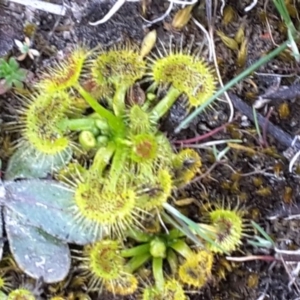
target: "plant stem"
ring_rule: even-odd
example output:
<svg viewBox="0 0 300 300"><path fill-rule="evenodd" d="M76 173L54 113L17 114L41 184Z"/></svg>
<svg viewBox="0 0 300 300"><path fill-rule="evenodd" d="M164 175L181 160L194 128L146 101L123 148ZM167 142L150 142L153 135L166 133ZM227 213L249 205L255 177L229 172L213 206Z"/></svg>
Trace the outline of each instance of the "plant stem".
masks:
<svg viewBox="0 0 300 300"><path fill-rule="evenodd" d="M151 236L148 234L138 230L131 228L126 231L125 235L127 238L131 238L138 242L149 242L151 240Z"/></svg>
<svg viewBox="0 0 300 300"><path fill-rule="evenodd" d="M253 121L256 129L257 134L259 138L259 141L262 141L262 137L261 132L259 126L259 124L257 118L257 112L254 106L252 106Z"/></svg>
<svg viewBox="0 0 300 300"><path fill-rule="evenodd" d="M156 287L159 291L163 291L165 282L163 274L163 259L161 258L153 258L152 263L152 269Z"/></svg>
<svg viewBox="0 0 300 300"><path fill-rule="evenodd" d="M167 259L172 275L175 275L177 273L178 265L178 259L176 254L170 247L167 252Z"/></svg>
<svg viewBox="0 0 300 300"><path fill-rule="evenodd" d="M122 172L123 171L124 171L126 159L128 156L128 149L126 146L120 145L118 142L117 145L115 153L113 158L112 161L109 172L110 178L110 187L115 188L118 181ZM127 176L126 179L128 179Z"/></svg>
<svg viewBox="0 0 300 300"><path fill-rule="evenodd" d="M91 130L92 129L96 126L95 124L95 120L90 118L73 119L69 119L65 118L66 119L63 119L59 122L58 127L64 132L68 130L75 131Z"/></svg>
<svg viewBox="0 0 300 300"><path fill-rule="evenodd" d="M151 113L153 120L157 122L171 107L177 99L180 96L181 92L171 86L166 96L152 109Z"/></svg>
<svg viewBox="0 0 300 300"><path fill-rule="evenodd" d="M148 243L131 248L122 250L120 253L122 257L128 257L139 256L144 254L149 253L150 248L150 244Z"/></svg>
<svg viewBox="0 0 300 300"><path fill-rule="evenodd" d="M111 112L98 103L98 101L91 96L88 92L81 87L79 83L75 86L75 87L80 94L88 103L100 116L107 120L107 122L109 126L115 133L119 133L124 131L124 124L121 119L117 117Z"/></svg>
<svg viewBox="0 0 300 300"><path fill-rule="evenodd" d="M179 230L177 229L172 229L172 231L171 229L167 235L166 233L166 239L168 240L172 240L180 238L187 236Z"/></svg>
<svg viewBox="0 0 300 300"><path fill-rule="evenodd" d="M111 158L115 151L115 144L111 142L106 147L102 147L99 149L94 157L93 163L91 167L90 166L90 170L95 170L99 172L99 175L101 175L103 171L110 162Z"/></svg>
<svg viewBox="0 0 300 300"><path fill-rule="evenodd" d="M185 258L187 258L193 254L193 252L189 246L182 240L178 240L170 245L170 247L180 254Z"/></svg>
<svg viewBox="0 0 300 300"><path fill-rule="evenodd" d="M286 41L267 55L261 58L255 63L226 84L223 88L219 89L212 97L208 99L206 103L207 105L202 107L202 106L198 108L178 125L174 132L176 133L180 132L180 130L186 127L197 115L201 113L206 106L210 104L219 97L226 91L228 90L240 81L257 69L262 65L266 63L286 49L290 41Z"/></svg>
<svg viewBox="0 0 300 300"><path fill-rule="evenodd" d="M126 271L127 271L130 273L132 273L144 264L151 258L151 254L149 252L136 256L132 257L132 258L125 266Z"/></svg>
<svg viewBox="0 0 300 300"><path fill-rule="evenodd" d="M122 116L125 110L125 101L126 93L128 89L126 85L120 85L116 90L113 99L113 109L116 116Z"/></svg>

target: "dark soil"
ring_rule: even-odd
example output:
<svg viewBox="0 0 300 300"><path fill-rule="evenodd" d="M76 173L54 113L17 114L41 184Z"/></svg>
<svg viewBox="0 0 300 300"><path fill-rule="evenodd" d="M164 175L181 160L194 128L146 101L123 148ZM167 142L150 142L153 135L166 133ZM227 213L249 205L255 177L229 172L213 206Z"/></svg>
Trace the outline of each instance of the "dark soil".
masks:
<svg viewBox="0 0 300 300"><path fill-rule="evenodd" d="M287 215L299 213L300 197L299 173L300 169L298 163L291 174L288 169L290 156L285 153L290 145L284 143L272 132L268 132L265 141L259 140L250 115L245 119L245 112L236 108L233 122L227 128L201 142L234 138L242 139L245 149L233 149L229 151L224 163L218 164L205 176L177 192L177 199L192 197L200 204L224 202L226 206L238 206L245 210L245 218L248 224L245 233L251 235L250 220L257 222L272 236L280 250L297 250L300 246L300 220L283 220ZM194 40L193 48L206 43L204 36L192 21L180 31L171 31L166 29L179 7L175 7L167 18L149 27L141 17L141 4L128 2L107 23L94 27L90 26L88 22L101 19L111 7L110 1L100 1L68 0L64 1L69 7L67 16L60 17L12 3L0 4L0 57L17 53L13 39L24 40L24 27L27 22L36 24L36 31L33 36L34 47L42 53L41 57L32 62L29 58L21 64L33 72L33 82L39 75L40 71L76 43L84 43L90 47L94 47L100 44L111 46L117 43L133 42L139 44L150 29L156 29L161 43L168 43L172 35L174 43L183 41L184 46ZM299 290L300 282L297 275L293 285L289 274L297 263L287 265L279 261L275 264L258 260L244 263L233 263L226 261L224 257L217 257L215 261L214 276L204 290L188 292L189 299L258 299L295 300L300 298ZM237 51L230 50L215 34L216 53L223 82L227 82L262 56L275 48L268 34L265 16L267 15L274 41L279 44L287 39L281 20L270 0L267 6L267 14L263 13L264 1L260 0L254 9L245 14L244 9L251 1L242 1L226 0L227 4L235 8L236 14L233 21L225 25L218 5L215 27L232 38L242 24L245 24L245 34L249 45L246 63L241 68L236 65ZM286 54L272 60L230 91L248 105L275 86L279 77L273 74L292 75L281 79L280 86L290 86L298 81L300 66ZM196 118L188 127L175 136L174 129L187 114L186 108L178 104L174 106L162 124L162 128L172 141L188 139L208 132L226 123L229 115L229 108L225 101L217 101L214 105ZM266 106L258 111L265 117L272 106L274 108L269 121L285 132L289 141L300 131L300 96L296 92L294 97L276 97ZM145 19L155 19L163 14L168 7L169 2L160 0L143 1L148 4ZM0 104L4 120L8 120L14 113L14 106L17 100L12 92L0 96ZM199 149L203 161L202 174L206 173L214 163L211 148ZM264 254L263 250L247 245L245 236L243 246L231 256L245 256L253 254ZM203 214L202 208L195 205L188 208L189 216L197 221ZM206 26L205 8L201 8L193 12L198 21ZM3 150L6 134L2 132L1 159L6 163L10 153ZM113 299L112 295L102 295L100 299ZM261 126L266 128L266 119L262 119ZM70 300L72 290L67 290ZM289 149L293 153L300 149ZM137 299L133 296L127 299ZM299 23L295 17L294 22Z"/></svg>

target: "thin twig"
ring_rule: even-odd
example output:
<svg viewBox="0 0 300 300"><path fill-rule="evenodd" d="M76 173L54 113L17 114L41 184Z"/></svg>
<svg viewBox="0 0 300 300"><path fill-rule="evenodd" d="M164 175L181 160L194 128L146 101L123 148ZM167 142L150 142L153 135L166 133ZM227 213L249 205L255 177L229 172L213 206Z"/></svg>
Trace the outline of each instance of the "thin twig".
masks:
<svg viewBox="0 0 300 300"><path fill-rule="evenodd" d="M43 1L35 0L10 0L8 1L24 5L25 6L30 6L30 7L45 11L49 13L55 14L63 16L66 14L66 7L65 7L61 5L51 3Z"/></svg>
<svg viewBox="0 0 300 300"><path fill-rule="evenodd" d="M294 165L298 159L300 155L300 151L299 151L290 159L289 168L289 172L292 172L293 171L293 167ZM296 136L292 144L292 145L298 140L299 142L299 137L297 136Z"/></svg>
<svg viewBox="0 0 300 300"><path fill-rule="evenodd" d="M209 55L208 60L211 61L212 61L213 57L213 49L214 45L212 40L211 39L209 34L203 25L200 23L194 18L193 17L193 21L200 29L204 34L206 37L209 47Z"/></svg>
<svg viewBox="0 0 300 300"><path fill-rule="evenodd" d="M244 11L247 12L249 12L251 10L257 5L258 1L259 0L253 0L253 2L249 5L246 7L245 7Z"/></svg>
<svg viewBox="0 0 300 300"><path fill-rule="evenodd" d="M186 144L198 142L203 140L207 138L212 136L213 135L226 128L226 126L230 123L226 123L221 126L214 129L202 135L197 136L193 138L182 140L177 140L172 143L176 144Z"/></svg>
<svg viewBox="0 0 300 300"><path fill-rule="evenodd" d="M226 259L230 261L239 262L251 261L255 260L272 261L277 261L278 259L273 256L267 255L248 255L250 256L237 257L233 257L227 256Z"/></svg>
<svg viewBox="0 0 300 300"><path fill-rule="evenodd" d="M195 177L194 179L189 182L189 184L195 183L200 180L206 177L211 173L214 168L220 164L223 164L227 162L225 160L221 161L223 160L219 161L217 161L208 168L207 171L199 176Z"/></svg>
<svg viewBox="0 0 300 300"><path fill-rule="evenodd" d="M228 139L230 140L223 139L225 140L215 140L206 142L199 144L185 144L180 146L183 147L194 148L199 149L205 149L209 147L210 147L227 143L242 143L242 140L232 139Z"/></svg>
<svg viewBox="0 0 300 300"><path fill-rule="evenodd" d="M224 87L221 75L219 69L218 65L217 60L214 42L214 26L213 21L211 15L211 6L210 4L210 9L207 8L207 17L209 21L210 19L209 26L209 30L207 34L207 32L203 26L197 20L193 18L194 23L200 28L202 32L204 32L208 40L209 48L209 54L210 52L209 58L210 62L213 58L215 68L218 78L219 83L222 88ZM230 109L230 115L228 121L229 122L233 121L232 120L234 115L234 111L232 103L229 96L228 95L227 91L225 91L224 94Z"/></svg>
<svg viewBox="0 0 300 300"><path fill-rule="evenodd" d="M161 16L151 21L148 20L142 17L141 17L144 21L148 23L147 27L148 26L150 26L156 23L164 20L170 13L173 7L173 3L171 0L168 8L166 12Z"/></svg>
<svg viewBox="0 0 300 300"><path fill-rule="evenodd" d="M96 26L102 24L106 22L110 19L111 19L114 14L126 3L124 2L138 2L141 0L117 0L117 1L112 7L106 15L101 19L95 22L90 22L88 23L92 26Z"/></svg>
<svg viewBox="0 0 300 300"><path fill-rule="evenodd" d="M216 14L216 10L214 10L214 16L212 21L209 24L209 33L211 38L211 42L213 46L213 59L215 67L215 68L218 78L219 83L222 89L224 86L222 78L220 73L218 64L217 59L214 41L214 34L215 30L214 29L214 25L213 21L216 17L215 12ZM225 91L224 94L230 110L230 114L228 120L229 123L232 122L234 115L234 108L230 98L228 95L227 91Z"/></svg>
<svg viewBox="0 0 300 300"><path fill-rule="evenodd" d="M291 284L295 284L294 285L299 295L300 292L298 284L295 281L295 279L290 272L286 263L286 261L283 255L280 255L279 257L288 275L290 279L289 287Z"/></svg>
<svg viewBox="0 0 300 300"><path fill-rule="evenodd" d="M192 5L198 2L198 0L190 0L192 1L186 0L187 1L181 0L169 0L167 1L171 2L175 4L184 5Z"/></svg>
<svg viewBox="0 0 300 300"><path fill-rule="evenodd" d="M273 37L270 25L268 18L267 16L266 18L266 22L268 31L268 33L271 39L274 46L278 46L278 44L276 44L273 38ZM264 4L264 12L266 13L266 17L268 14L267 11L267 7L269 0L266 0Z"/></svg>

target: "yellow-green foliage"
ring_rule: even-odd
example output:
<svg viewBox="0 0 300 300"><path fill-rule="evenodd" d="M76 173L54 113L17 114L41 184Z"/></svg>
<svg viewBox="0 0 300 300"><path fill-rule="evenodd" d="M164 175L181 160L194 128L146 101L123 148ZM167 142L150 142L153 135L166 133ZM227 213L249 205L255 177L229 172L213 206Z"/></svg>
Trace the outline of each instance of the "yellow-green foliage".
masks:
<svg viewBox="0 0 300 300"><path fill-rule="evenodd" d="M21 300L19 299L26 300L34 300L36 299L32 292L24 288L18 288L20 289L16 289L9 293L7 300Z"/></svg>
<svg viewBox="0 0 300 300"><path fill-rule="evenodd" d="M146 212L160 210L177 184L186 183L194 177L201 165L201 159L194 150L185 150L176 155L169 141L158 129L159 119L166 113L181 94L186 94L192 105L196 106L205 101L209 93L213 94L214 86L213 74L203 61L194 56L181 53L166 53L166 57L153 58L151 63L139 55L138 49L134 47L103 49L98 53L77 46L66 58L51 69L37 85L37 96L33 96L22 111L23 141L37 150L43 160L43 154L59 155L68 149L78 150L88 154L90 169L78 179L78 174L74 174L75 197L72 209L80 227L91 228L95 232L107 232L120 234L129 227L141 224ZM150 74L153 74L153 81L166 87L166 96L162 99L147 100L143 105L138 105L127 99L129 87ZM207 90L200 93L198 86L191 86L192 92L186 89L182 75L187 80L198 80L198 84L202 83ZM107 88L114 91L110 98L106 93L96 99L98 86L101 91ZM107 107L103 106L99 100L106 96ZM96 111L90 115L90 109ZM171 71L170 77L165 73ZM173 86L167 91L169 84ZM197 105L194 99L199 100ZM151 94L156 92L156 87Z"/></svg>
<svg viewBox="0 0 300 300"><path fill-rule="evenodd" d="M87 278L88 291L96 291L100 293L104 288L114 294L123 295L129 295L134 293L138 287L138 281L135 275L128 273L125 268L125 259L120 255L121 245L121 241L105 239L94 244L85 246L83 252L84 259L78 268L83 272L83 276Z"/></svg>
<svg viewBox="0 0 300 300"><path fill-rule="evenodd" d="M71 110L71 106L72 100L68 93L61 91L62 92L48 93L40 93L33 97L22 111L22 123L24 124L23 131L24 142L32 146L42 153L47 154L53 154L60 153L66 150L70 144L70 141L66 133L61 130L58 125L61 119L64 118L65 114Z"/></svg>
<svg viewBox="0 0 300 300"><path fill-rule="evenodd" d="M130 48L124 49L103 51L95 60L91 62L93 68L91 68L93 77L96 82L101 85L104 84L113 84L117 89L122 83L128 87L132 85L139 79L144 75L146 68L146 63L139 54L138 52Z"/></svg>
<svg viewBox="0 0 300 300"><path fill-rule="evenodd" d="M193 287L200 288L204 286L211 276L211 273L213 261L213 253L203 250L193 254L186 258L185 262L180 266L178 274L180 279L183 283Z"/></svg>
<svg viewBox="0 0 300 300"><path fill-rule="evenodd" d="M89 291L100 291L104 288L114 294L127 295L134 293L138 288L139 283L135 271L146 262L152 260L153 276L156 287L144 289L143 299L185 300L183 285L201 288L210 278L214 255L206 249L192 251L181 234L169 224L170 233L157 232L152 235L146 233L146 217L156 220L156 224L160 224L164 221L160 216L173 190L179 185L188 183L200 170L202 160L196 151L189 149L176 152L167 138L159 129L159 121L168 111L182 93L188 100L190 106L195 107L201 105L214 93L215 85L214 74L205 62L198 57L180 51L146 59L135 48L103 49L98 54L79 46L62 62L53 67L37 86L37 92L22 110L23 141L35 149L42 159L43 155L54 154L61 154L68 149L73 149L75 157L84 156L85 167L76 162L61 170L56 178L67 183L72 182L73 195L71 209L79 229L83 228L105 239L84 247L79 267L86 282ZM216 232L223 232L225 219L232 218L232 227L227 238L219 245L230 251L238 245L241 234L241 223L234 212L215 211L210 213L211 223ZM150 98L145 95L145 101L139 106L129 99L128 89L143 78L152 81ZM180 283L174 279L165 279L164 275L163 260L168 261L172 275L179 279ZM137 237L132 238L132 232L138 228L145 231ZM159 100L158 86L165 89L165 96ZM130 238L136 241L129 240L131 249L125 246Z"/></svg>
<svg viewBox="0 0 300 300"><path fill-rule="evenodd" d="M196 151L192 149L185 149L180 151L177 155L175 155L173 160L172 163L174 170L175 174L174 178L175 177L178 183L188 183L199 171L202 164L201 159Z"/></svg>
<svg viewBox="0 0 300 300"><path fill-rule="evenodd" d="M118 185L113 189L110 185L110 177L104 178L99 177L99 173L94 171L89 171L84 178L82 183L79 183L76 189L75 196L74 210L79 223L83 226L87 227L100 228L103 226L109 227L109 231L120 232L130 224L131 224L135 209L136 196L134 190L129 187L126 187L126 177L118 181Z"/></svg>
<svg viewBox="0 0 300 300"><path fill-rule="evenodd" d="M145 177L141 177L137 182L138 186L143 187L144 185L145 189L140 189L140 194L137 199L136 203L139 208L146 211L151 211L156 208L157 209L161 209L163 205L171 194L172 184L172 180L171 175L169 171L165 169L159 169L157 176Z"/></svg>
<svg viewBox="0 0 300 300"><path fill-rule="evenodd" d="M186 300L187 298L184 293L184 291L181 285L178 281L174 279L171 279L167 281L166 280L163 291L160 291L154 287L148 287L144 289L142 296L142 300Z"/></svg>
<svg viewBox="0 0 300 300"><path fill-rule="evenodd" d="M172 84L177 89L187 95L190 105L194 107L201 105L215 92L215 80L212 71L203 60L195 56L181 53L175 53L159 58L153 62L152 71L153 80L159 84Z"/></svg>
<svg viewBox="0 0 300 300"><path fill-rule="evenodd" d="M133 47L103 50L98 54L81 47L77 47L62 61L58 63L48 71L37 85L38 96L33 97L22 111L22 122L24 129L23 138L40 152L47 154L58 153L66 148L70 131L77 131L89 130L94 133L97 125L88 120L83 121L81 117L85 116L85 109L91 107L97 112L99 120L108 122L111 127L105 135L109 135L110 139L116 141L116 138L129 138L128 145L132 143L135 150L132 155L133 159L142 160L141 153L146 155L147 160L157 156L159 150L153 136L157 131L157 122L160 117L165 114L180 94L186 94L191 106L197 106L205 102L214 93L214 75L204 62L196 56L181 53L168 53L163 57L151 58L151 64L141 57L138 50ZM167 94L166 98L156 102L148 103L143 107L135 106L131 108L126 108L126 93L128 88L150 73L155 84L171 85L179 92ZM106 99L110 106L109 110L101 106L93 96ZM150 139L149 143L144 145L144 151L140 153L139 144L142 137ZM81 109L81 115L75 121L72 112L76 107ZM104 90L110 90L113 85L114 95ZM104 134L100 130L95 137L96 138ZM120 116L118 122L116 116ZM84 105L85 100L88 105Z"/></svg>
<svg viewBox="0 0 300 300"><path fill-rule="evenodd" d="M0 291L3 291L8 292L12 290L13 288L13 286L11 282L12 279L11 276L7 276L5 272L0 270Z"/></svg>
<svg viewBox="0 0 300 300"><path fill-rule="evenodd" d="M86 246L83 251L84 263L80 266L86 273L89 278L90 278L88 284L89 290L97 290L102 287L103 283L106 282L110 283L112 280L118 279L124 269L124 259L117 253L120 248L120 244L118 241L106 240L107 239L100 241L95 244Z"/></svg>
<svg viewBox="0 0 300 300"><path fill-rule="evenodd" d="M138 283L139 283L137 279L133 274L125 273L117 279L110 282L111 283L105 282L104 285L105 289L113 294L115 294L123 296L130 295L136 292L138 288Z"/></svg>
<svg viewBox="0 0 300 300"><path fill-rule="evenodd" d="M215 232L216 232L216 236L215 240L216 246L210 244L206 246L212 251L222 253L227 252L231 252L237 249L237 248L241 243L242 236L243 230L243 224L242 213L237 210L232 210L219 208L215 210L212 210L209 214L210 221Z"/></svg>
<svg viewBox="0 0 300 300"><path fill-rule="evenodd" d="M74 87L77 83L84 68L84 65L89 54L89 52L83 47L77 47L71 51L69 55L62 61L58 63L46 73L45 72L44 77L37 85L38 89L39 89L45 93L51 94L59 91Z"/></svg>

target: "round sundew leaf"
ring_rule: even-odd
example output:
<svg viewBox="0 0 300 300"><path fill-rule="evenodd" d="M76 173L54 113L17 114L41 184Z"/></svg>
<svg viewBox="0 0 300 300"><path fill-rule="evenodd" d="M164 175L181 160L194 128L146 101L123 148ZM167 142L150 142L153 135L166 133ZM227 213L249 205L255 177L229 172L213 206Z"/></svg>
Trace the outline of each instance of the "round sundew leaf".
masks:
<svg viewBox="0 0 300 300"><path fill-rule="evenodd" d="M5 172L5 180L13 180L19 178L29 179L30 178L44 178L50 173L54 170L58 171L67 164L70 160L72 156L72 152L70 149L61 153L54 155L49 155L41 154L33 148L24 146L19 148L11 157L9 160L7 168Z"/></svg>
<svg viewBox="0 0 300 300"><path fill-rule="evenodd" d="M4 213L5 223L7 235L9 242L10 249L19 267L28 275L36 279L43 277L43 282L50 283L62 281L68 274L71 264L70 250L67 244L49 235L38 228L28 225L25 220L8 208L4 208Z"/></svg>
<svg viewBox="0 0 300 300"><path fill-rule="evenodd" d="M24 218L28 224L34 226L59 239L69 243L73 243L83 245L99 240L102 236L103 230L95 230L80 225L74 216L74 212L70 209L74 204L73 198L75 193L64 185L55 181L49 180L43 180L34 179L15 182L5 182L6 195L4 205L12 210Z"/></svg>

